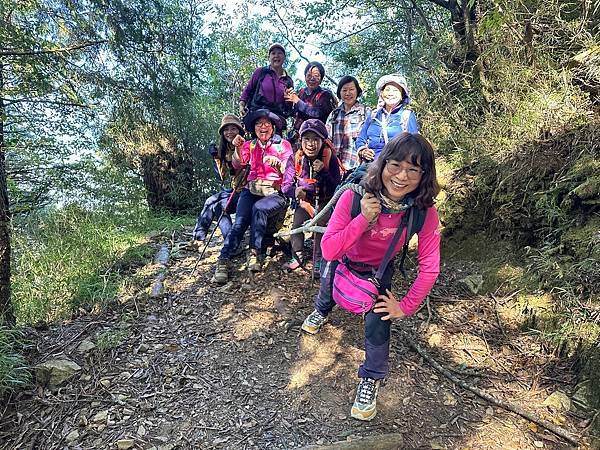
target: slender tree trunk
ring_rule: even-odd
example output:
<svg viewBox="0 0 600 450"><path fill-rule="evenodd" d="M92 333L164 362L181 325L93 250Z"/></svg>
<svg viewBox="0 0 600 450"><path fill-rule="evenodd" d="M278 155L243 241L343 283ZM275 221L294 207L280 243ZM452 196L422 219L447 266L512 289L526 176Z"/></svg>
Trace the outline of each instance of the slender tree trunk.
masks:
<svg viewBox="0 0 600 450"><path fill-rule="evenodd" d="M5 149L4 134L5 108L3 100L4 84L3 72L4 68L3 62L0 59L0 322L11 326L15 324L15 319L13 307L11 303L10 288L10 274L11 256L10 233L10 221L5 162Z"/></svg>

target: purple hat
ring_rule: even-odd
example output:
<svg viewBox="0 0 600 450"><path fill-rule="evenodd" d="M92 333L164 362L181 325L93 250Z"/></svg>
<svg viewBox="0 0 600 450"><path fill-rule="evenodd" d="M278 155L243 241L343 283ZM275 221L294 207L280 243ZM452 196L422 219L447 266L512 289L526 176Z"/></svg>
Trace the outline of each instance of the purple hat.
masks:
<svg viewBox="0 0 600 450"><path fill-rule="evenodd" d="M299 131L300 137L307 132L311 131L316 134L322 139L324 140L328 138L328 133L326 128L324 124L321 120L317 119L306 119L302 124Z"/></svg>

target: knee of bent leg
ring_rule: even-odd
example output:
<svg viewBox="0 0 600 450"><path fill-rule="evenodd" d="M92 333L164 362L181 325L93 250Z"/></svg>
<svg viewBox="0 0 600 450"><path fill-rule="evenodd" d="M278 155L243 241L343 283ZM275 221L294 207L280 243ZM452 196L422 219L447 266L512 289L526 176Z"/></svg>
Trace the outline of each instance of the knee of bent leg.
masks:
<svg viewBox="0 0 600 450"><path fill-rule="evenodd" d="M376 314L372 312L366 315L365 320L365 337L374 345L380 345L388 341L390 337L390 320L381 320L381 317L385 314Z"/></svg>

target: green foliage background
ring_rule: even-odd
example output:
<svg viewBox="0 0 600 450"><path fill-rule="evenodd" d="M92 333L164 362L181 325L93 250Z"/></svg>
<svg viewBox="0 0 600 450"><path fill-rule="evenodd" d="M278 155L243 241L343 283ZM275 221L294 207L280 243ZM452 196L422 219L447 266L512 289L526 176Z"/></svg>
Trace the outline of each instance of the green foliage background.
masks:
<svg viewBox="0 0 600 450"><path fill-rule="evenodd" d="M508 0L457 2L464 10L462 16L429 0L330 0L323 2L264 1L265 16L250 15L251 4L240 3L231 14L214 2L167 0L150 1L88 0L81 2L30 0L19 2L0 0L0 61L3 134L12 217L13 271L13 298L21 324L60 319L90 309L126 292L136 270L152 253L144 236L152 229L178 226L187 219L166 215L197 210L203 198L219 187L205 149L215 136L222 113L236 111L238 96L253 70L266 62L268 44L278 40L305 53L309 43L318 47L330 76L356 75L365 89L364 102L375 105L374 85L379 75L402 71L411 82L412 104L424 132L437 148L445 188L439 202L447 238L463 244L465 258L469 240L478 235L510 247L513 256L484 269L490 291L521 289L550 294L552 315L533 311L545 320L528 319L524 325L537 327L551 339L569 342L569 352L598 349L600 302L600 135L600 6L590 1L529 0L521 3ZM521 276L507 284L501 274L507 265L519 265ZM288 67L293 75L301 57L294 54ZM457 28L457 18L470 17L474 17ZM0 355L15 354L6 346L0 348ZM0 360L0 378L18 379L4 374ZM23 365L15 358L13 368Z"/></svg>

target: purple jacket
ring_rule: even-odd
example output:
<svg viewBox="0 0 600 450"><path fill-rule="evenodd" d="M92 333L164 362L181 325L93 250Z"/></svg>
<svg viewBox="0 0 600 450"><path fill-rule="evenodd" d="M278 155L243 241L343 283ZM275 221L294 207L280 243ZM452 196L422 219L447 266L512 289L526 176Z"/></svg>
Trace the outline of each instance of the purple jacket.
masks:
<svg viewBox="0 0 600 450"><path fill-rule="evenodd" d="M316 187L316 183L319 188L319 203L330 200L341 180L340 164L331 147L325 144L316 158L320 160L326 165L321 171L312 175L317 182L310 181L310 164L308 158L305 157L302 150L298 150L294 158L295 179L295 183L284 183L283 193L290 198L295 198L295 189L300 186L307 192L307 201L314 205Z"/></svg>
<svg viewBox="0 0 600 450"><path fill-rule="evenodd" d="M293 88L293 80L284 72L283 77L279 77L269 66L257 68L252 75L248 83L244 89L239 100L245 102L249 110L253 110L265 108L279 115L286 117L290 117L293 106L292 103L284 101L284 94L287 88Z"/></svg>
<svg viewBox="0 0 600 450"><path fill-rule="evenodd" d="M298 131L304 120L315 118L320 120L325 124L329 115L337 105L337 100L333 93L327 89L323 89L319 86L309 94L305 88L300 89L298 95L300 100L295 104L296 118L294 122L294 129Z"/></svg>

